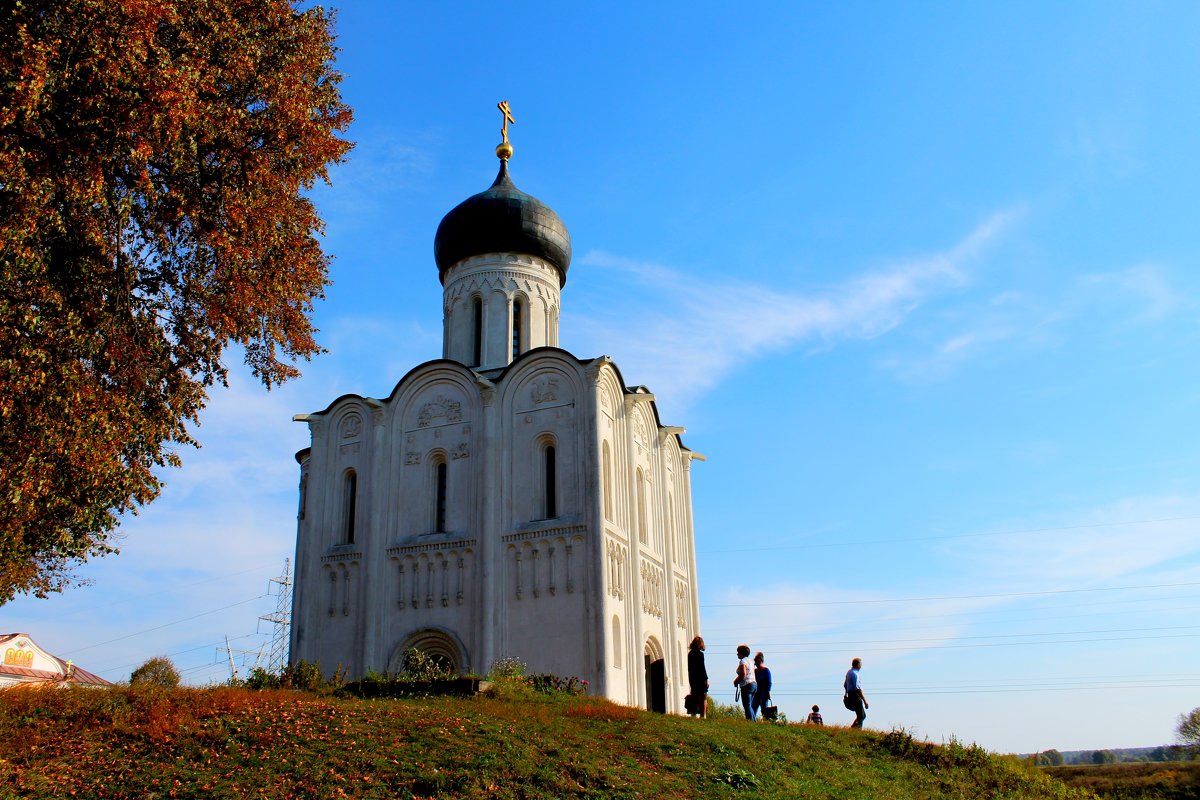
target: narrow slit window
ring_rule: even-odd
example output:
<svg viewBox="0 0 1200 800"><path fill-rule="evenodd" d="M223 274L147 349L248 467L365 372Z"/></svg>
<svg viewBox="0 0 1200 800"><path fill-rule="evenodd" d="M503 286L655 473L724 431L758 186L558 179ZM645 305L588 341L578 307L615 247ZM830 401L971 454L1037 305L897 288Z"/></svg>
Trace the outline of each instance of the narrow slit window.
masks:
<svg viewBox="0 0 1200 800"><path fill-rule="evenodd" d="M522 303L518 300L514 300L512 310L512 359L515 360L520 353L521 336L523 323L522 312Z"/></svg>
<svg viewBox="0 0 1200 800"><path fill-rule="evenodd" d="M648 538L646 511L645 504L645 481L642 471L639 469L636 474L636 495L637 511L638 533L639 542L644 544L648 543Z"/></svg>
<svg viewBox="0 0 1200 800"><path fill-rule="evenodd" d="M604 516L609 521L613 520L612 480L611 479L611 459L608 441L604 440L603 444L602 457Z"/></svg>
<svg viewBox="0 0 1200 800"><path fill-rule="evenodd" d="M447 488L447 465L444 461L436 464L436 473L435 477L436 485L434 532L443 534L446 530Z"/></svg>
<svg viewBox="0 0 1200 800"><path fill-rule="evenodd" d="M557 517L557 507L556 496L557 490L556 467L556 451L554 445L547 445L544 451L544 456L545 518L550 519Z"/></svg>
<svg viewBox="0 0 1200 800"><path fill-rule="evenodd" d="M483 305L481 299L476 298L473 303L473 365L478 366L482 365L483 336Z"/></svg>
<svg viewBox="0 0 1200 800"><path fill-rule="evenodd" d="M344 544L355 544L357 479L355 471L346 472L344 492L345 512Z"/></svg>

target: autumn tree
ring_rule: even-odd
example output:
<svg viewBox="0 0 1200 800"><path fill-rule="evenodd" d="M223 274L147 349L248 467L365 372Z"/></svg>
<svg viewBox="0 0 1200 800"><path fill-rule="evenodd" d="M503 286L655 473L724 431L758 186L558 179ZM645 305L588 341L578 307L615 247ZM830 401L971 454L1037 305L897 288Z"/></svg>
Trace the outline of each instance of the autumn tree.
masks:
<svg viewBox="0 0 1200 800"><path fill-rule="evenodd" d="M1200 707L1193 709L1188 713L1180 715L1177 720L1176 735L1178 743L1184 747L1194 757L1200 754Z"/></svg>
<svg viewBox="0 0 1200 800"><path fill-rule="evenodd" d="M176 688L180 684L181 678L180 673L171 660L165 656L157 656L149 659L131 673L130 680L131 685L151 686L170 689Z"/></svg>
<svg viewBox="0 0 1200 800"><path fill-rule="evenodd" d="M307 193L351 148L340 136L352 118L340 95L331 16L320 8L286 0L27 0L0 4L0 257L0 604L20 592L43 596L73 582L73 569L90 557L115 552L114 531L122 516L159 495L161 468L179 465L178 447L195 443L189 433L211 387L226 381L225 351L239 345L250 368L268 388L299 373L295 364L319 351L309 315L328 282L328 258L318 243L323 224Z"/></svg>

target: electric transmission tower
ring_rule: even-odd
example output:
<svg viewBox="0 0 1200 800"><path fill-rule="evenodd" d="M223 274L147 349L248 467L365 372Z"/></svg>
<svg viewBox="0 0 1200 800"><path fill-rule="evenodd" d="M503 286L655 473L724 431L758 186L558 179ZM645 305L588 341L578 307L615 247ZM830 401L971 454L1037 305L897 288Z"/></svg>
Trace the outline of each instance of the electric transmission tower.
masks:
<svg viewBox="0 0 1200 800"><path fill-rule="evenodd" d="M271 579L269 590L277 595L277 605L275 613L259 616L260 620L272 623L272 631L267 669L271 674L280 675L288 664L291 602L292 596L292 577L290 571L290 559L285 559L283 574Z"/></svg>

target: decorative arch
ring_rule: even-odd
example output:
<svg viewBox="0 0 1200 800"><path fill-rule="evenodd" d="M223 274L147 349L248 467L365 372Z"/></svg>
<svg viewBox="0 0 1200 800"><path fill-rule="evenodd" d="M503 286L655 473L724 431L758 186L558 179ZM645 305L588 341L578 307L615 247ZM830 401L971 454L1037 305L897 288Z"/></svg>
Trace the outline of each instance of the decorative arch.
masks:
<svg viewBox="0 0 1200 800"><path fill-rule="evenodd" d="M404 654L408 649L417 649L428 655L453 674L464 674L470 671L471 667L462 642L454 632L443 628L429 627L412 632L402 639L392 651L388 661L387 670L390 675L402 671Z"/></svg>

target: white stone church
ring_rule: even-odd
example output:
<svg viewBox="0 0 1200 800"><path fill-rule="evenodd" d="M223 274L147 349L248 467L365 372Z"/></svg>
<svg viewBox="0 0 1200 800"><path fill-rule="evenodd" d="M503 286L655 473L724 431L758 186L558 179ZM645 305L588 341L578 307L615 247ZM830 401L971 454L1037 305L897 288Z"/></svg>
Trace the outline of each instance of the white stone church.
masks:
<svg viewBox="0 0 1200 800"><path fill-rule="evenodd" d="M341 664L353 678L369 670L396 672L408 647L419 648L458 672L484 674L499 657L516 656L534 671L587 679L590 693L630 705L679 714L687 691L686 648L699 627L690 473L694 453L681 443L682 428L661 425L654 396L643 386L628 386L610 357L581 359L558 347L561 291L567 278L572 248L567 228L553 210L514 186L508 170L507 130L498 175L490 188L465 200L444 217L435 236L435 258L444 292L444 357L415 366L384 399L344 394L320 412L296 416L310 426L311 446L297 454L301 475L290 659L318 662L328 675Z"/></svg>

